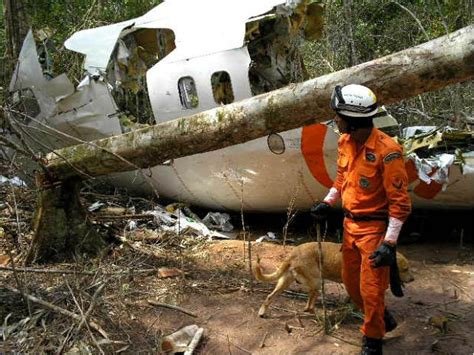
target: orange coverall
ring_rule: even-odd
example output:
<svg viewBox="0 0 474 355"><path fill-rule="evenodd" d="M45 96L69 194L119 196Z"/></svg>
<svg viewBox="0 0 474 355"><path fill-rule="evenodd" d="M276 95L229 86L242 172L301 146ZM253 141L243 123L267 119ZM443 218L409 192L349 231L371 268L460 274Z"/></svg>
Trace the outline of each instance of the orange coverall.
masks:
<svg viewBox="0 0 474 355"><path fill-rule="evenodd" d="M343 134L339 140L338 145L337 177L333 187L337 189L342 199L342 204L346 216L344 220L343 263L342 279L352 300L364 313L364 321L361 331L367 337L381 339L385 335L384 312L384 295L389 283L389 266L375 268L371 267L369 257L383 241L389 217L394 217L404 222L411 211L411 203L407 190L408 180L402 153L402 148L390 137L374 127L364 145L357 147L356 142L352 140L349 134Z"/></svg>

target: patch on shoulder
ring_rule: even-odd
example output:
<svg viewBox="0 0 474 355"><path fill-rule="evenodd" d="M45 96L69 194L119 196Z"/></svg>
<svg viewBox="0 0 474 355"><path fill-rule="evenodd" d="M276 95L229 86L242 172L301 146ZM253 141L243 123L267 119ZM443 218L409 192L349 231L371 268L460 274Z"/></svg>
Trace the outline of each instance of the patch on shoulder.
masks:
<svg viewBox="0 0 474 355"><path fill-rule="evenodd" d="M384 163L388 163L394 160L401 158L401 156L402 156L400 152L392 152L385 156L385 158L383 160Z"/></svg>
<svg viewBox="0 0 474 355"><path fill-rule="evenodd" d="M366 152L365 158L367 161L374 162L376 161L376 155L374 153L370 152L369 152L367 154Z"/></svg>

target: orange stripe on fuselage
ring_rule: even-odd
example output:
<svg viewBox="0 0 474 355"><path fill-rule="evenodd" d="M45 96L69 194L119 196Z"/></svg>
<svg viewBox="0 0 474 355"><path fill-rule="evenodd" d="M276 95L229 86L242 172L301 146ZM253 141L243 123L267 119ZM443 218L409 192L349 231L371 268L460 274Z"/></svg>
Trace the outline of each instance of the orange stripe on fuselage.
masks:
<svg viewBox="0 0 474 355"><path fill-rule="evenodd" d="M301 147L303 155L307 165L313 176L320 184L328 188L332 188L333 181L329 175L325 164L324 155L324 144L328 126L321 124L316 124L308 126L304 126L302 132L302 138Z"/></svg>

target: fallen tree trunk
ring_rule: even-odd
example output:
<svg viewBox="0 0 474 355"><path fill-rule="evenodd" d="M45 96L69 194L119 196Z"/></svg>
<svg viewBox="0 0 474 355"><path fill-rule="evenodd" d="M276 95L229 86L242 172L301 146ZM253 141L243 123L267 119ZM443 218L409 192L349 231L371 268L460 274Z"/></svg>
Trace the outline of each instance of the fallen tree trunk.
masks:
<svg viewBox="0 0 474 355"><path fill-rule="evenodd" d="M474 75L474 26L469 26L451 34L412 48L378 59L298 84L296 84L239 102L190 116L166 122L150 127L93 142L60 149L48 155L48 171L56 178L62 180L75 176L91 177L155 166L167 160L218 149L255 139L275 132L279 132L326 120L334 114L329 107L330 94L336 84L359 83L370 87L376 94L380 103L389 104L426 92L442 88L451 84L472 79Z"/></svg>
<svg viewBox="0 0 474 355"><path fill-rule="evenodd" d="M78 201L69 201L77 198L73 185L79 179L155 166L167 160L218 149L252 140L272 133L284 131L325 120L334 115L329 106L330 94L336 84L358 83L366 85L373 89L381 103L388 104L455 83L472 79L474 75L474 26L470 26L449 35L403 51L353 67L226 106L101 140L57 150L47 156L48 177L44 176L39 179L53 186L53 191L40 192L35 218L35 233L28 262L65 258L62 253L71 255L96 249L101 243L92 241L95 237L85 230L91 230ZM71 244L79 246L81 250L73 249ZM88 239L91 243L76 243Z"/></svg>
<svg viewBox="0 0 474 355"><path fill-rule="evenodd" d="M45 186L48 182L45 176L37 175L37 184L40 188L37 201L33 223L34 237L25 261L28 265L35 261L59 261L72 258L79 259L85 254L95 254L106 245L103 240L93 227L88 219L87 212L83 207L79 198L79 187L77 179L70 179L49 186Z"/></svg>

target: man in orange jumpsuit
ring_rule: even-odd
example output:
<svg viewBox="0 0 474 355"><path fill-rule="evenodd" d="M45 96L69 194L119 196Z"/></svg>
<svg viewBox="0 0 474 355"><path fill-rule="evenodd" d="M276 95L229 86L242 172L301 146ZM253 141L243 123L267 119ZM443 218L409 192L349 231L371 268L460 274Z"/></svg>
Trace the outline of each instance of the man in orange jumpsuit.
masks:
<svg viewBox="0 0 474 355"><path fill-rule="evenodd" d="M411 203L407 190L408 181L403 159L402 148L390 137L374 127L372 122L379 110L375 94L368 87L352 84L342 87L336 86L331 101L331 106L336 113L335 121L341 134L338 144L337 178L325 199L312 207L311 212L316 217L326 215L331 207L341 198L344 212L343 268L342 277L346 288L352 300L364 313L362 354L382 354L382 339L386 332L392 330L397 326L395 320L387 310L384 303L384 294L388 286L390 267L396 265L396 252L395 248L401 227L411 211Z"/></svg>

